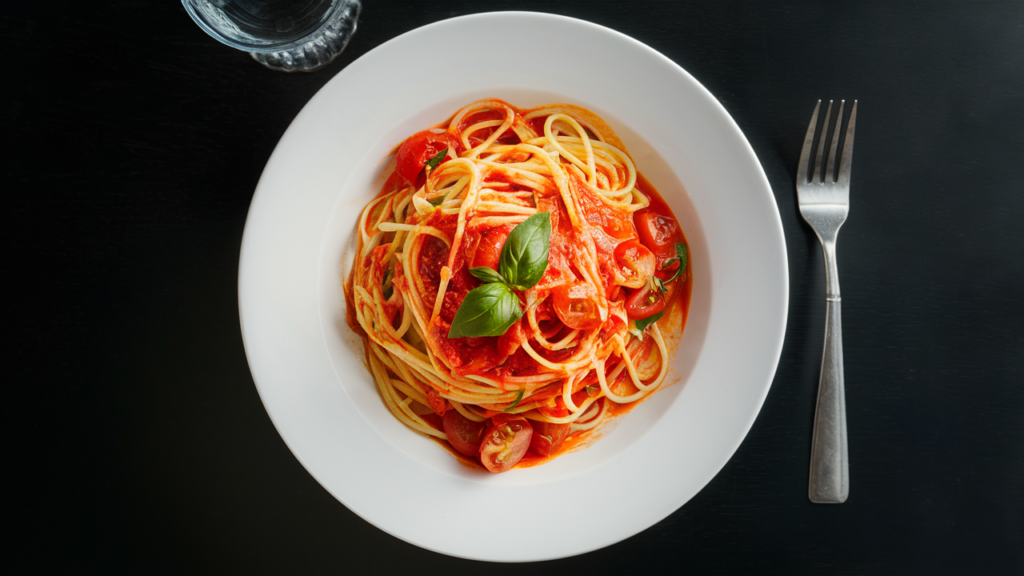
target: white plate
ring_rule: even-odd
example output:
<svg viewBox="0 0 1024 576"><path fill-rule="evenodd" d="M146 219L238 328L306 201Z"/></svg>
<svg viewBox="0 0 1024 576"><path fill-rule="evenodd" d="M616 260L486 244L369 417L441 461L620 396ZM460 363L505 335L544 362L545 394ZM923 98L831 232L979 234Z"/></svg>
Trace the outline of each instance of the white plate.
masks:
<svg viewBox="0 0 1024 576"><path fill-rule="evenodd" d="M780 218L767 180L745 137L715 98L681 68L647 46L609 29L574 19L537 13L490 13L445 20L397 37L356 60L325 85L296 117L269 160L253 198L242 242L239 276L239 306L246 353L260 395L275 426L298 460L337 500L378 528L418 546L459 557L496 561L523 561L559 558L598 549L639 533L678 509L710 481L734 453L754 421L775 373L785 329L788 295L787 260ZM486 97L499 97L521 107L558 102L579 103L604 117L626 144L640 168L673 207L689 239L694 283L689 321L669 377L674 383L622 418L592 446L537 467L492 476L465 468L434 443L406 429L387 413L363 364L361 342L346 328L340 279L358 213L374 192L389 149L407 135L445 119L462 105Z"/></svg>

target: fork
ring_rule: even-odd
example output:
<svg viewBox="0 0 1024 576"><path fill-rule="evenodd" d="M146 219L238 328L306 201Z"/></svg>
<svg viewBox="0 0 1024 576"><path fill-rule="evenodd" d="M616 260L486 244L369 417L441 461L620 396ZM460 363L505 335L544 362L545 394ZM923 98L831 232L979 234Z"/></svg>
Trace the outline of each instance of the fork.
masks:
<svg viewBox="0 0 1024 576"><path fill-rule="evenodd" d="M852 106L837 174L835 165L845 100L841 100L832 136L827 165L822 163L832 110L832 100L828 104L813 167L810 163L821 101L819 100L812 115L801 152L796 183L800 213L814 230L822 245L825 257L827 281L826 292L826 322L824 346L812 440L808 495L811 501L817 503L844 503L849 494L849 473L841 321L841 302L835 251L837 235L849 212L849 188L857 105L856 99Z"/></svg>

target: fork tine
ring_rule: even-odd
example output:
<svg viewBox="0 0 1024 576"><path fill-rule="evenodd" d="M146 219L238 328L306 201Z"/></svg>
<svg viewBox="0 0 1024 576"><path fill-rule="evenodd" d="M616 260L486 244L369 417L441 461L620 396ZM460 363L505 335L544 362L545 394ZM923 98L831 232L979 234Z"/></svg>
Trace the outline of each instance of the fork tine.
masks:
<svg viewBox="0 0 1024 576"><path fill-rule="evenodd" d="M808 182L810 152L813 146L814 136L821 100L818 100L812 115L801 152L798 169L797 180L798 183L804 183Z"/></svg>
<svg viewBox="0 0 1024 576"><path fill-rule="evenodd" d="M845 100L841 100L833 133L824 181L830 183L835 181L835 168L837 147L839 139L839 131L842 123Z"/></svg>
<svg viewBox="0 0 1024 576"><path fill-rule="evenodd" d="M831 118L831 113L833 102L834 101L830 100L823 123L822 129L816 155L816 161L814 171L814 180L820 183L823 179L824 164L822 160L829 125Z"/></svg>
<svg viewBox="0 0 1024 576"><path fill-rule="evenodd" d="M852 107L845 138L839 169L837 181L840 185L848 186L850 181L854 138L857 106L857 101L854 100Z"/></svg>

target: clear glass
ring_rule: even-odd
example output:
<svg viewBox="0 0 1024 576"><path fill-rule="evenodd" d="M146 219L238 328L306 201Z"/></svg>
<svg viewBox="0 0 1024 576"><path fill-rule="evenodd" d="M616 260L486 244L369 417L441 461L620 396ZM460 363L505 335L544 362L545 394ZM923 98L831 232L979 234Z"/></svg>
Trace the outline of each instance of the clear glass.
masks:
<svg viewBox="0 0 1024 576"><path fill-rule="evenodd" d="M181 0L190 17L208 34L222 43L237 49L249 52L254 59L272 69L284 71L312 71L326 65L341 53L354 33L361 8L360 0Z"/></svg>

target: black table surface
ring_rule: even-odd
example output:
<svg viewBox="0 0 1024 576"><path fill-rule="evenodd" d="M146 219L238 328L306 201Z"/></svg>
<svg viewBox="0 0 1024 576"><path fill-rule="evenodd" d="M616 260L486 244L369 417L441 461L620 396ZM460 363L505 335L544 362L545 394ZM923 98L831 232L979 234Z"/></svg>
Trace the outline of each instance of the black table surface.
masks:
<svg viewBox="0 0 1024 576"><path fill-rule="evenodd" d="M123 1L106 3L21 3L1 17L7 78L2 92L5 277L4 356L9 372L3 405L8 450L4 565L18 572L271 573L423 571L509 573L902 573L911 574L1024 573L1024 3L694 3L594 1L483 3L366 1L357 34L340 58L316 73L275 73L204 35L177 2ZM588 20L633 36L680 64L718 98L750 140L774 190L788 247L790 286L788 328L774 384L750 433L725 468L690 502L655 526L620 543L582 556L525 566L472 562L425 551L382 532L341 505L304 470L274 430L254 386L241 341L236 292L240 241L252 192L277 141L304 104L334 75L376 46L417 26L486 9L544 10ZM811 430L824 327L824 264L818 241L798 213L793 180L805 125L818 98L860 100L851 213L837 244L842 286L851 476L850 499L843 505L814 505L806 496ZM572 509L529 512L573 530ZM501 504L480 521L500 539ZM443 61L445 55L425 53L424 66Z"/></svg>

